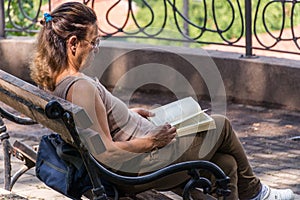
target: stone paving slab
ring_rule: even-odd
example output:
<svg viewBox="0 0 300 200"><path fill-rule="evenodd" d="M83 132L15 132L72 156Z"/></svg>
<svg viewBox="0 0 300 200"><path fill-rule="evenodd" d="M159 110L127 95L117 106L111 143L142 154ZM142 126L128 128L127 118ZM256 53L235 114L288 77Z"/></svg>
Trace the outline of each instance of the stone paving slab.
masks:
<svg viewBox="0 0 300 200"><path fill-rule="evenodd" d="M0 200L26 200L27 198L11 192L3 189L1 187L0 190Z"/></svg>
<svg viewBox="0 0 300 200"><path fill-rule="evenodd" d="M293 141L289 138L300 135L300 113L283 109L274 109L263 107L238 104L229 104L226 115L230 120L237 134L245 147L246 152L256 174L260 177L261 181L275 188L291 188L297 194L296 199L300 200L300 141ZM42 183L35 177L34 170L32 169L22 176L13 188L13 192L29 199L55 199L59 200L68 199L62 195L50 189ZM47 130L39 125L35 125L31 127L17 126L7 122L8 131L9 129L12 142L17 139L30 145L34 145L38 143L39 139ZM171 95L165 96L158 94L141 94L131 98L131 106L140 106L149 108L153 105L150 102L165 104L175 99ZM3 152L0 150L0 188L3 188ZM16 158L12 158L12 165L14 172L21 163ZM208 101L199 102L204 109L210 106ZM121 99L128 100L120 95Z"/></svg>

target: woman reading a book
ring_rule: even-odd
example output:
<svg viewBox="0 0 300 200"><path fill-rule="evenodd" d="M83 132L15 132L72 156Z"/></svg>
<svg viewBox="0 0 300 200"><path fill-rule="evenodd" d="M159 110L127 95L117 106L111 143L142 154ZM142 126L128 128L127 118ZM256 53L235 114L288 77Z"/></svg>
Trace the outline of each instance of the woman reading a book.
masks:
<svg viewBox="0 0 300 200"><path fill-rule="evenodd" d="M91 78L80 72L90 65L99 49L100 40L98 29L97 17L92 9L80 3L70 2L61 5L45 16L41 22L43 26L37 41L37 49L31 69L32 79L41 87L84 108L93 123L89 128L97 134L103 142L105 151L98 152L96 146L92 153L99 161L114 170L125 173L143 174L176 162L196 160L206 160L216 163L231 178L230 188L232 192L229 199L275 199L288 200L293 199L293 193L290 189L284 190L271 189L260 182L259 178L254 175L242 145L233 130L229 121L224 116L213 116L216 128L211 130L180 137L176 137L176 128L167 123L157 127L145 118L153 114L142 108L130 109L120 100L112 95L97 79ZM158 180L141 188L130 188L137 191L149 188L168 189L180 184L186 180L185 176L178 175L168 179Z"/></svg>

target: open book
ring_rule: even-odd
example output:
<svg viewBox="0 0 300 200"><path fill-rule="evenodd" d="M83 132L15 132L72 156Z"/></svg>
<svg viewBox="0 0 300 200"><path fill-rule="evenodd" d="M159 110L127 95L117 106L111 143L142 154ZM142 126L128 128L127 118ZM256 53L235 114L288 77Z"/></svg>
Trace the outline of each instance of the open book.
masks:
<svg viewBox="0 0 300 200"><path fill-rule="evenodd" d="M148 118L152 123L158 126L166 123L167 121L171 125L177 127L177 136L181 136L208 130L216 128L214 120L205 112L207 110L202 110L200 106L197 101L195 101L191 96L186 98L182 99L151 110L156 115Z"/></svg>

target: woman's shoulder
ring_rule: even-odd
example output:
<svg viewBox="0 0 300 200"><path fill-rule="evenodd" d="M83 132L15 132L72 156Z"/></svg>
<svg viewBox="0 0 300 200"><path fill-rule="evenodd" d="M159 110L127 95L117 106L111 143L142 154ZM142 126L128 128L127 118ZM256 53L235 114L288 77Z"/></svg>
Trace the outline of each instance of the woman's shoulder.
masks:
<svg viewBox="0 0 300 200"><path fill-rule="evenodd" d="M73 83L72 85L77 87L84 88L88 87L88 88L92 87L93 88L97 87L97 82L92 78L84 74L81 74L81 75L74 77L73 78Z"/></svg>
<svg viewBox="0 0 300 200"><path fill-rule="evenodd" d="M97 91L98 94L103 98L104 98L110 94L110 92L106 89L104 85L101 84L97 77L91 78L93 77L83 74L79 75L81 76L77 76L76 80L77 81L72 84L71 89L84 94L88 92L89 93L94 93Z"/></svg>
<svg viewBox="0 0 300 200"><path fill-rule="evenodd" d="M93 80L87 77L83 76L75 76L77 77L72 77L72 83L69 87L66 93L67 94L66 97L67 99L72 101L73 102L77 102L74 99L75 96L75 99L82 99L80 98L87 99L93 99L93 95L94 97L95 93L98 93L97 87L93 81Z"/></svg>

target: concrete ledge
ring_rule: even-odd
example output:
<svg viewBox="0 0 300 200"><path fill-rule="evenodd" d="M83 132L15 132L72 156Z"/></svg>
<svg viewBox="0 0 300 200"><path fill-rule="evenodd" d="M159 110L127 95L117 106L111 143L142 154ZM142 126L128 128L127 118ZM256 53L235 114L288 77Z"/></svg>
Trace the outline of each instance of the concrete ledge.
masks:
<svg viewBox="0 0 300 200"><path fill-rule="evenodd" d="M29 77L29 71L28 67L30 62L33 55L34 45L34 38L28 37L15 37L17 38L4 39L0 39L0 69L2 69L8 72L13 74L18 77L22 78L28 81L30 80Z"/></svg>
<svg viewBox="0 0 300 200"><path fill-rule="evenodd" d="M149 89L154 89L171 91L175 90L183 95L196 91L198 96L207 97L211 96L210 85L214 84L212 91L222 96L222 85L224 84L227 99L235 102L268 106L275 106L295 110L300 110L300 69L298 61L293 60L265 57L260 57L251 59L243 58L237 53L233 53L217 51L176 47L161 47L122 42L108 41L104 41L101 49L95 60L93 67L87 69L86 73L93 76L97 76L106 86L124 90ZM0 40L0 68L26 80L31 81L29 77L28 64L32 55L34 44L34 38L16 38ZM216 66L217 72L213 72L209 67ZM188 80L190 85L182 84L184 80ZM218 73L222 82L219 81ZM137 82L142 85L136 86ZM216 85L221 85L219 89Z"/></svg>
<svg viewBox="0 0 300 200"><path fill-rule="evenodd" d="M222 75L225 86L228 99L240 102L255 104L284 107L291 109L300 110L300 72L299 61L281 58L261 57L250 59L244 58L240 58L240 54L220 52L210 52Z"/></svg>

